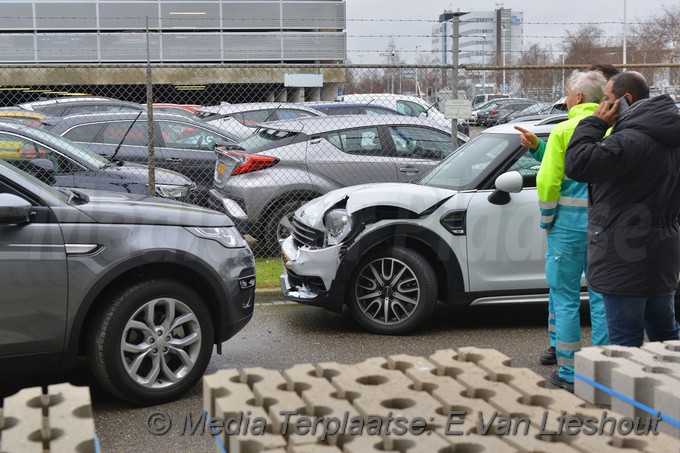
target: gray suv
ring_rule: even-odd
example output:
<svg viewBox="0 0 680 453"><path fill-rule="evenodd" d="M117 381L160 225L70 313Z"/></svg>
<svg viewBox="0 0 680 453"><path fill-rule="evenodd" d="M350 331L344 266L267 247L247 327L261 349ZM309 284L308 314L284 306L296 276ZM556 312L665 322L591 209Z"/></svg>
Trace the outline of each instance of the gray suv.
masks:
<svg viewBox="0 0 680 453"><path fill-rule="evenodd" d="M213 346L220 352L222 344L249 323L253 312L255 281L254 259L251 251L228 217L223 214L182 203L122 193L51 187L7 163L0 163L0 310L0 377L69 367L81 356L86 356L94 375L101 385L116 396L137 404L156 404L174 399L193 386L202 376L210 359Z"/></svg>

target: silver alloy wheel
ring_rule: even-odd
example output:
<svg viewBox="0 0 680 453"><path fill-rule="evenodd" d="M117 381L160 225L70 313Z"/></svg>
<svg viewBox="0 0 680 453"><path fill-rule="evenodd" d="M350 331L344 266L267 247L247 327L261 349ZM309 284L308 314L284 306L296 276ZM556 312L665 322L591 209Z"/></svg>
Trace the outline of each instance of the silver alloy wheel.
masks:
<svg viewBox="0 0 680 453"><path fill-rule="evenodd" d="M167 387L179 382L193 369L201 350L201 327L196 315L189 306L174 298L163 297L149 301L136 310L124 327L120 348L121 357L126 371L135 382L147 388L158 389Z"/></svg>
<svg viewBox="0 0 680 453"><path fill-rule="evenodd" d="M373 322L384 325L392 325L400 323L411 317L418 306L420 298L420 284L413 270L402 261L388 257L383 257L372 261L363 268L358 275L355 288L355 295L358 306L364 315Z"/></svg>

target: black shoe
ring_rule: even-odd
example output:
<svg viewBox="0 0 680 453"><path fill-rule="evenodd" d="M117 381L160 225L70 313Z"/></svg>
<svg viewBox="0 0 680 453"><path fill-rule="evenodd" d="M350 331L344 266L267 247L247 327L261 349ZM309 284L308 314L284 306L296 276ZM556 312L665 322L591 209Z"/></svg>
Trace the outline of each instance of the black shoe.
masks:
<svg viewBox="0 0 680 453"><path fill-rule="evenodd" d="M574 382L569 382L560 377L557 369L550 375L549 382L555 387L563 389L571 393L574 393Z"/></svg>
<svg viewBox="0 0 680 453"><path fill-rule="evenodd" d="M539 354L539 362L544 365L553 365L557 364L556 351L555 347L551 346L551 347L544 351Z"/></svg>

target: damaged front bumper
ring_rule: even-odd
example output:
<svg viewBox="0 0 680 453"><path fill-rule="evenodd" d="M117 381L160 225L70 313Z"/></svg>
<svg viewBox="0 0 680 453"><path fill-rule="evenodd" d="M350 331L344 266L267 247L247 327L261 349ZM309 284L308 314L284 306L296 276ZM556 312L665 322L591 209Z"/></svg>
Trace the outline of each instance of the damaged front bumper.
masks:
<svg viewBox="0 0 680 453"><path fill-rule="evenodd" d="M283 273L280 278L280 282L282 293L285 298L299 303L321 307L333 311L340 311L344 302L344 291L332 291L333 286L340 261L342 245L336 245L318 249L314 249L307 247L299 247L294 243L293 238L289 237L282 242L282 259L284 267Z"/></svg>

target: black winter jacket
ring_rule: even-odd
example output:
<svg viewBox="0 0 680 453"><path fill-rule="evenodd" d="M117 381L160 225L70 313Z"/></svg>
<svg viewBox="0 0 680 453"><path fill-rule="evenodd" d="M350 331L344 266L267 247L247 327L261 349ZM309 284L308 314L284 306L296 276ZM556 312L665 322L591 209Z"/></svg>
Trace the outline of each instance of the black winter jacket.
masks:
<svg viewBox="0 0 680 453"><path fill-rule="evenodd" d="M635 102L614 124L611 134L604 138L608 126L603 120L595 116L583 119L575 129L565 155L565 171L568 178L589 183L588 269L587 274L589 285L595 290L604 294L634 297L651 297L667 294L676 289L680 268L680 230L678 222L680 211L680 113L670 97L665 95Z"/></svg>

